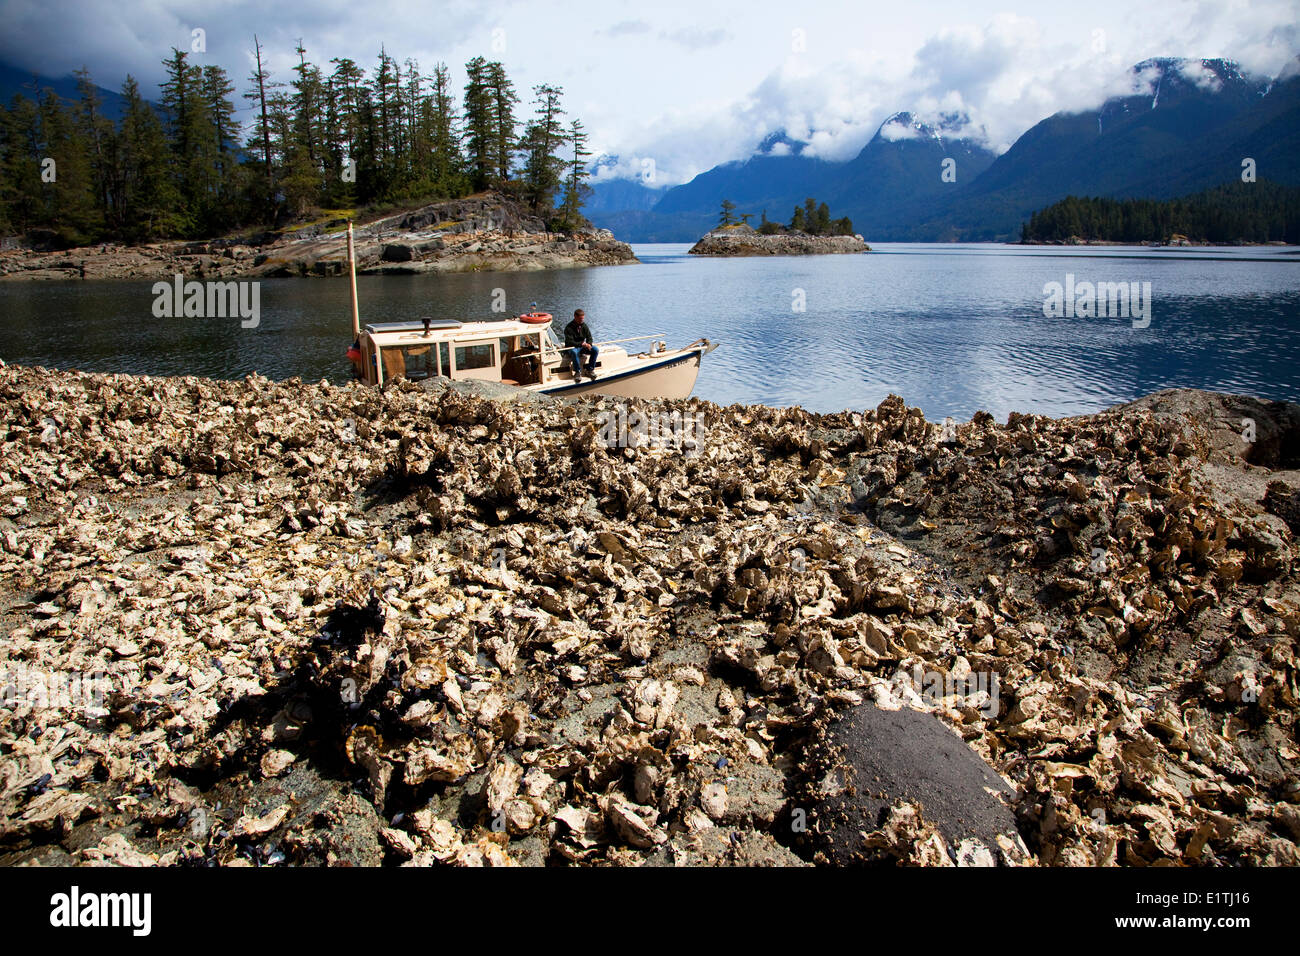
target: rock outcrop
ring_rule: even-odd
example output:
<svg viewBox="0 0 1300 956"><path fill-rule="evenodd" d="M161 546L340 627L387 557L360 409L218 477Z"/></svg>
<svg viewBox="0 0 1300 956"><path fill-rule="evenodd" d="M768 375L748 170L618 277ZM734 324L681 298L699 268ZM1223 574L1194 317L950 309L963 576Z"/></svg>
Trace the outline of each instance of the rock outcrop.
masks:
<svg viewBox="0 0 1300 956"><path fill-rule="evenodd" d="M705 256L765 256L869 253L870 249L861 235L847 236L815 236L800 232L790 232L765 235L744 223L718 228L705 235L689 250L690 254Z"/></svg>
<svg viewBox="0 0 1300 956"><path fill-rule="evenodd" d="M354 227L358 272L375 274L484 271L533 271L637 262L630 247L605 229L569 234L548 232L545 223L496 193L431 204ZM111 243L50 253L19 249L0 252L0 279L166 279L176 274L203 279L346 275L346 222L335 221L290 231L282 235L190 242L159 242L130 247Z"/></svg>

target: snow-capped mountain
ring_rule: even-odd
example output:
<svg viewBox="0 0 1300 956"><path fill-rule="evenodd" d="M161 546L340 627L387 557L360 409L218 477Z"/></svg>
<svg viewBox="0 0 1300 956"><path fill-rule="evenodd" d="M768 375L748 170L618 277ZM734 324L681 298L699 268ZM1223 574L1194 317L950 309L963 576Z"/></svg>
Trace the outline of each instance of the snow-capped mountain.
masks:
<svg viewBox="0 0 1300 956"><path fill-rule="evenodd" d="M983 130L975 128L967 114L952 112L940 114L929 122L909 111L901 111L887 118L878 129L876 137L887 142L910 140L930 140L942 145L945 141L984 140Z"/></svg>
<svg viewBox="0 0 1300 956"><path fill-rule="evenodd" d="M1145 60L1135 65L1129 72L1130 93L1108 99L1098 111L1102 131L1125 119L1144 112L1163 108L1167 110L1191 98L1212 97L1225 107L1246 106L1267 92L1269 83L1246 77L1236 62L1222 58L1198 59L1160 57Z"/></svg>
<svg viewBox="0 0 1300 956"><path fill-rule="evenodd" d="M850 161L834 163L804 155L802 145L779 130L764 139L753 157L715 167L690 182L665 191L650 211L638 211L634 230L652 224L658 241L688 241L715 223L721 199L730 199L740 210L783 221L808 195L828 203L833 216L847 215L868 239L1013 238L1030 213L1069 195L1170 198L1239 179L1244 159L1253 159L1259 178L1300 186L1300 56L1290 62L1272 83L1248 75L1232 60L1158 57L1135 64L1127 73L1125 88L1091 111L1055 113L1028 130L1000 157L990 151L984 131L962 114L927 116L904 110L887 117L860 153Z"/></svg>

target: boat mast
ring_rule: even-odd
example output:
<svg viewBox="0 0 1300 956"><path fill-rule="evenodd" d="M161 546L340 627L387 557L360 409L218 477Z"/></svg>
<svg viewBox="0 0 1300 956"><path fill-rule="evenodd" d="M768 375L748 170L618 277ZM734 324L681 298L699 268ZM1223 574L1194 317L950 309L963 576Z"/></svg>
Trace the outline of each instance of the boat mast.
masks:
<svg viewBox="0 0 1300 956"><path fill-rule="evenodd" d="M348 225L347 239L352 315L352 323L354 335L354 339L359 339L360 335L358 302L356 280L354 241L353 232L353 223L349 220Z"/></svg>

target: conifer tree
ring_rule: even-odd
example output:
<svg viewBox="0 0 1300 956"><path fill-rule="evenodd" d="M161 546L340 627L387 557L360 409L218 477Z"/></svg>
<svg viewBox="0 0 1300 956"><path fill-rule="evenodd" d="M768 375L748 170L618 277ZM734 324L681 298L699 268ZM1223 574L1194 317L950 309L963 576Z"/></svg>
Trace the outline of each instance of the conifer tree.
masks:
<svg viewBox="0 0 1300 956"><path fill-rule="evenodd" d="M736 220L733 214L737 206L728 199L724 198L721 203L721 210L719 220L719 227L726 227L734 224Z"/></svg>
<svg viewBox="0 0 1300 956"><path fill-rule="evenodd" d="M89 150L88 157L93 191L101 216L108 210L110 200L115 130L113 123L104 116L102 110L102 99L87 70L83 68L75 72L78 94L78 99L74 107L75 121L78 134Z"/></svg>
<svg viewBox="0 0 1300 956"><path fill-rule="evenodd" d="M13 99L11 107L5 113L2 165L0 169L0 197L3 197L8 228L23 233L42 225L44 201L41 178L41 163L42 155L39 112L34 99L18 94Z"/></svg>
<svg viewBox="0 0 1300 956"><path fill-rule="evenodd" d="M176 213L180 199L168 174L168 146L162 125L155 111L142 97L136 80L128 74L121 91L125 101L120 136L122 147L121 187L123 192L122 230L126 239L142 241L178 234L184 225Z"/></svg>
<svg viewBox="0 0 1300 956"><path fill-rule="evenodd" d="M449 71L445 63L437 63L432 78L432 90L429 102L432 113L430 133L431 178L434 194L440 196L458 195L464 187L463 180L463 160L460 148L460 139Z"/></svg>
<svg viewBox="0 0 1300 956"><path fill-rule="evenodd" d="M563 111L560 106L562 91L559 87L543 84L534 88L536 115L526 128L519 146L525 157L523 177L527 200L534 212L543 215L551 214L554 196L562 182L567 164L556 152L564 143L564 132L560 121Z"/></svg>
<svg viewBox="0 0 1300 956"><path fill-rule="evenodd" d="M38 107L42 160L53 159L53 181L41 180L42 224L56 232L62 244L79 245L90 241L97 233L101 224L101 217L95 199L88 149L68 110L53 89L46 89Z"/></svg>
<svg viewBox="0 0 1300 956"><path fill-rule="evenodd" d="M589 174L585 162L591 156L586 147L588 136L580 120L573 118L569 124L566 138L569 145L570 153L567 170L564 197L562 203L562 219L566 229L573 230L579 228L582 222L581 209L585 198L592 190L585 184Z"/></svg>
<svg viewBox="0 0 1300 956"><path fill-rule="evenodd" d="M498 185L504 185L510 181L512 169L512 153L516 145L516 130L517 124L514 114L514 105L519 101L501 63L494 61L487 64L485 82L490 93L493 116L493 139L492 144L493 174Z"/></svg>
<svg viewBox="0 0 1300 956"><path fill-rule="evenodd" d="M495 167L495 151L494 147L495 113L493 98L488 83L488 63L482 56L471 59L466 65L467 82L464 92L464 104L466 143L471 170L472 188L476 191L482 190L490 184Z"/></svg>
<svg viewBox="0 0 1300 956"><path fill-rule="evenodd" d="M270 137L267 97L276 84L270 83L270 75L263 65L262 50L258 37L254 35L255 70L248 78L253 87L243 94L243 98L256 104L258 109L256 133L248 142L248 149L261 156L264 181L258 203L268 216L273 206L275 190Z"/></svg>

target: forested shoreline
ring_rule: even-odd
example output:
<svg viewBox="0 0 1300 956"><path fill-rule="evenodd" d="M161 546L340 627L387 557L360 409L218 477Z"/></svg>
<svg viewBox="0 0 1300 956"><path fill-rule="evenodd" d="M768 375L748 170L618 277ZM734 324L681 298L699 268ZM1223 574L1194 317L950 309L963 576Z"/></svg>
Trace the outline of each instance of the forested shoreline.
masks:
<svg viewBox="0 0 1300 956"><path fill-rule="evenodd" d="M170 238L208 238L251 227L267 229L310 220L326 211L374 211L497 189L560 231L584 226L580 208L587 191L587 136L580 119L565 116L562 88L544 83L532 88L532 114L522 116L521 100L502 64L478 56L466 64L467 83L458 95L444 62L426 76L413 58L400 62L383 50L369 73L350 58L332 58L328 71L309 60L300 40L292 76L280 80L267 69L264 47L253 38L254 67L240 93L223 66L194 64L190 53L172 48L156 107L130 74L123 83L121 117L106 116L99 88L86 70L76 72L79 96L69 103L48 87L0 106L0 235L19 235L46 247L66 247L106 241L142 242ZM252 108L247 131L236 121L236 95Z"/></svg>
<svg viewBox="0 0 1300 956"><path fill-rule="evenodd" d="M1166 242L1179 240L1224 244L1280 242L1300 244L1300 189L1263 181L1232 183L1173 200L1086 198L1070 196L1033 214L1021 230L1022 243L1081 241L1120 242Z"/></svg>

